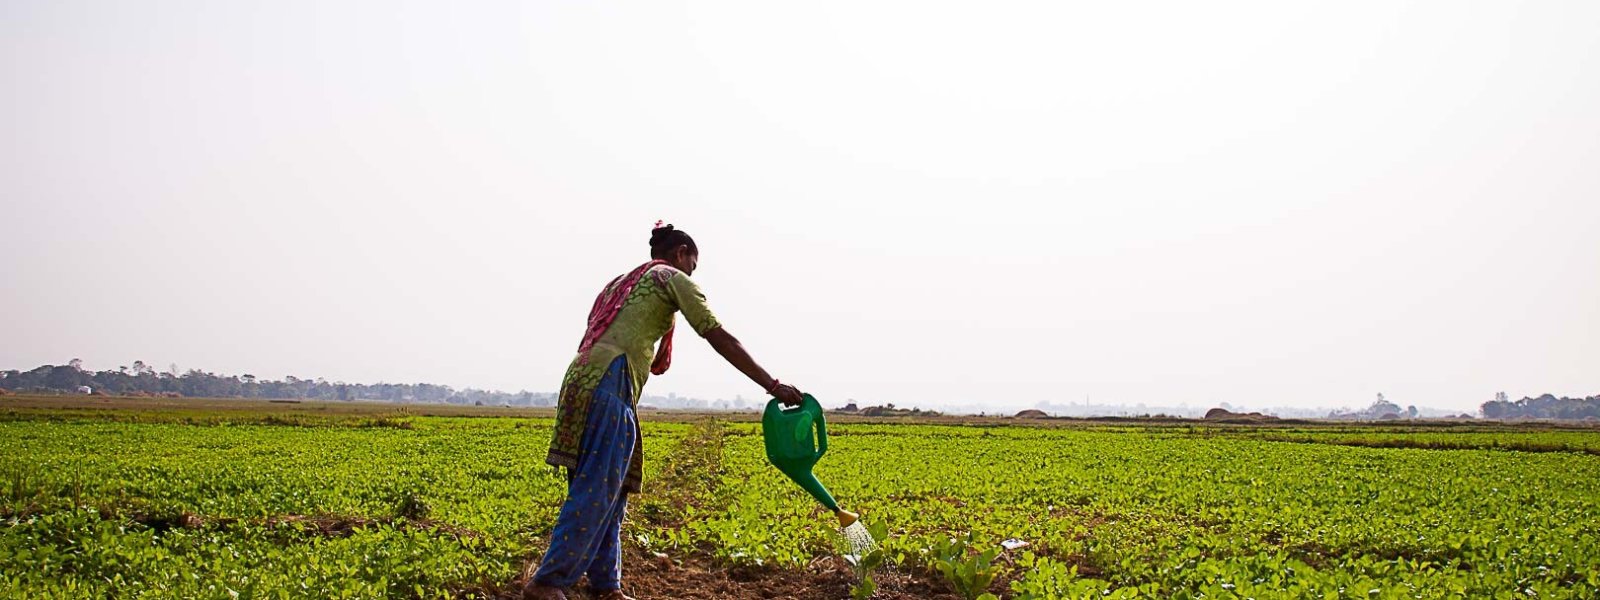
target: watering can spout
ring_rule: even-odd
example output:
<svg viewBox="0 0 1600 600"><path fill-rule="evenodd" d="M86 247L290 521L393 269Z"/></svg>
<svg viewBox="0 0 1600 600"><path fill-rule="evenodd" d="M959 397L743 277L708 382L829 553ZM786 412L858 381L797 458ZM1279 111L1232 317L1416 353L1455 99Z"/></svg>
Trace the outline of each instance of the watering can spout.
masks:
<svg viewBox="0 0 1600 600"><path fill-rule="evenodd" d="M763 415L763 433L767 454L770 462L809 493L823 505L838 514L842 511L826 488L811 472L812 467L827 452L827 435L824 413L819 403L810 394L805 394L799 407L786 408L775 398L769 402Z"/></svg>
<svg viewBox="0 0 1600 600"><path fill-rule="evenodd" d="M825 486L807 469L803 471L796 469L783 469L783 472L804 489L824 506L836 512L840 510L837 504Z"/></svg>

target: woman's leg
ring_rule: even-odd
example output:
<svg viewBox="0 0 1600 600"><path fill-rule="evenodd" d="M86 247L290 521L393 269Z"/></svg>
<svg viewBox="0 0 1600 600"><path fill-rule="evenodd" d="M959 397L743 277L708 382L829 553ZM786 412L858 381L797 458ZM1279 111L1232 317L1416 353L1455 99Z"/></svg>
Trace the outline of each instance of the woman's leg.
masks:
<svg viewBox="0 0 1600 600"><path fill-rule="evenodd" d="M551 536L551 543L533 578L535 584L561 588L573 586L594 561L595 555L607 538L616 536L615 523L620 521L620 506L625 500L623 488L636 440L631 408L626 398L632 392L624 361L621 367L613 366L596 390L590 407L577 468L570 475L567 498L561 508Z"/></svg>
<svg viewBox="0 0 1600 600"><path fill-rule="evenodd" d="M620 528L626 509L626 494L617 504L601 536L600 544L587 571L590 588L599 591L617 590L621 588L621 574L622 562L620 536Z"/></svg>

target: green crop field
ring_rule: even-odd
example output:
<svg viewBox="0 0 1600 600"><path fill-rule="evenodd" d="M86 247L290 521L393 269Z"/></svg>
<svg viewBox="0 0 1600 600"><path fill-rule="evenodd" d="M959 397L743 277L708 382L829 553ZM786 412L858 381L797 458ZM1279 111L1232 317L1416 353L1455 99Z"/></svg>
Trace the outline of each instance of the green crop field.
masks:
<svg viewBox="0 0 1600 600"><path fill-rule="evenodd" d="M1129 598L1600 598L1600 431L1500 428L1274 428L1167 425L1002 426L987 422L981 426L837 423L817 476L882 536L883 553L873 558L880 597ZM175 410L65 411L0 409L0 598L425 598L505 596L538 554L562 497L565 479L542 463L551 421L539 417ZM732 586L756 579L822 582L805 598L847 597L866 568L820 577L841 554L841 542L814 501L765 463L758 426L750 422L646 422L646 493L634 501L624 530L640 597L782 597L729 589L674 590L654 560L734 573ZM1004 551L1007 539L1028 545Z"/></svg>

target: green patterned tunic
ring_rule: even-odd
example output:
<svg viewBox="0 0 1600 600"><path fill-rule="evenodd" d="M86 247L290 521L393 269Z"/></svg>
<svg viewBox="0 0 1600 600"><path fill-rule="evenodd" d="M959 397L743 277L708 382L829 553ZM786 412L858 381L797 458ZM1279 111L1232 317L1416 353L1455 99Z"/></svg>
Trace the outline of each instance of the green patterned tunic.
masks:
<svg viewBox="0 0 1600 600"><path fill-rule="evenodd" d="M614 321L594 345L587 360L575 357L566 372L561 388L553 437L546 461L553 465L575 470L592 395L609 366L617 356L624 354L633 383L632 402L636 408L654 359L656 343L672 326L676 313L682 312L693 330L701 336L719 327L720 323L708 308L704 294L688 275L670 266L658 265L648 270L626 300ZM642 440L636 444L624 488L635 493L641 489L643 445Z"/></svg>

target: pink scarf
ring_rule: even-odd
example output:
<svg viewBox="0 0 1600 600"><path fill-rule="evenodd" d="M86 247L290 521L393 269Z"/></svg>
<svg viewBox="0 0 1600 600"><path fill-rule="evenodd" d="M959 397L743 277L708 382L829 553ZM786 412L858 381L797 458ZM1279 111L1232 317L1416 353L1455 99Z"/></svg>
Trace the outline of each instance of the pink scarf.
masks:
<svg viewBox="0 0 1600 600"><path fill-rule="evenodd" d="M595 301L588 318L588 325L578 351L581 364L587 364L592 347L603 335L615 320L629 295L641 280L647 271L658 265L670 265L666 260L652 260L617 278L605 287ZM672 339L675 323L666 332L659 343L655 358L650 368L652 374L659 375L664 374L670 366L671 360Z"/></svg>

